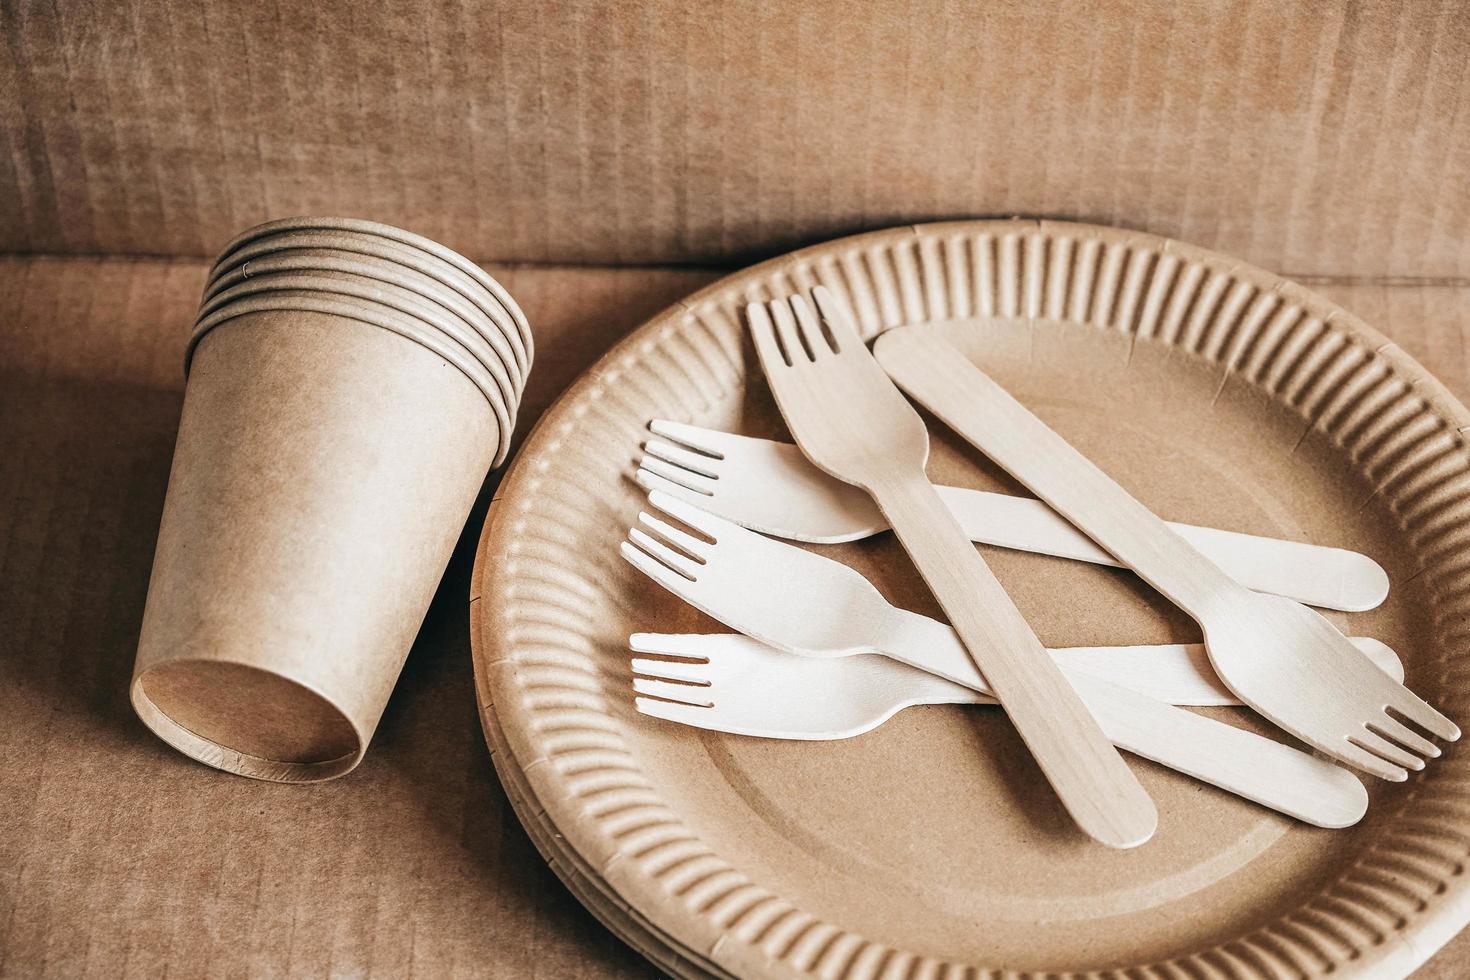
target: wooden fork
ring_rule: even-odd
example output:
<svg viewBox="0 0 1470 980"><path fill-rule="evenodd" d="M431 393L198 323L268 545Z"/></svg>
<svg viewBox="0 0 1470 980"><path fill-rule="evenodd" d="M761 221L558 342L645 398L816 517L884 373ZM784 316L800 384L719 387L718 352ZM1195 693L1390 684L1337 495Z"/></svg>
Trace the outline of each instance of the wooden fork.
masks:
<svg viewBox="0 0 1470 980"><path fill-rule="evenodd" d="M633 658L635 706L643 714L706 729L767 738L822 740L850 737L873 729L907 705L992 702L977 692L877 654L822 659L786 653L736 633L709 636L634 634L628 642L633 651L682 657L681 661ZM1131 693L1140 710L1112 722L1111 731L1122 747L1227 791L1320 827L1339 828L1355 824L1366 811L1369 797L1362 783L1346 769L1265 737ZM1105 652L1097 652L1078 661L1113 659ZM1168 658L1170 648L1138 648ZM1101 676L1107 668L1099 662L1097 674L1085 675L1085 681Z"/></svg>
<svg viewBox="0 0 1470 980"><path fill-rule="evenodd" d="M861 539L889 529L870 496L857 488L834 479L812 465L795 445L655 418L634 478L647 490L662 490L750 529L781 538L816 543L836 543ZM1306 604L1347 611L1364 611L1382 604L1389 590L1388 574L1371 557L1349 550L1172 522L1168 526L1249 589L1290 597ZM1039 499L940 485L938 492L973 542L1118 567L1119 561Z"/></svg>
<svg viewBox="0 0 1470 980"><path fill-rule="evenodd" d="M870 493L886 518L1071 816L1088 835L1109 846L1126 849L1144 843L1156 829L1157 813L1153 803L980 556L925 475L929 441L925 425L867 350L849 318L825 289L818 287L812 295L823 318L816 317L801 295L746 307L757 353L780 410L801 450L821 469Z"/></svg>
<svg viewBox="0 0 1470 980"><path fill-rule="evenodd" d="M1401 781L1441 752L1433 742L1404 723L1410 721L1447 741L1459 738L1460 728L1414 693L1376 668L1326 618L1295 601L1252 592L1232 579L929 327L907 326L887 331L874 347L877 360L898 385L1201 624L1211 661L1223 681L1242 701L1290 733L1332 757L1388 780Z"/></svg>

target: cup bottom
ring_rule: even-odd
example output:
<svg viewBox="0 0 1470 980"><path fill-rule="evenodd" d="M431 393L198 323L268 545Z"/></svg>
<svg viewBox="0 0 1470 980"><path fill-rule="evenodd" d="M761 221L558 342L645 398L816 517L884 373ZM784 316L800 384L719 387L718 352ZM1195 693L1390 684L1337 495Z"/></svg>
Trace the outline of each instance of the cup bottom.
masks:
<svg viewBox="0 0 1470 980"><path fill-rule="evenodd" d="M146 725L167 742L188 755L211 766L244 775L287 782L327 779L351 769L365 745L349 719L325 697L286 677L245 664L213 660L195 659L163 662L133 679L132 702Z"/></svg>

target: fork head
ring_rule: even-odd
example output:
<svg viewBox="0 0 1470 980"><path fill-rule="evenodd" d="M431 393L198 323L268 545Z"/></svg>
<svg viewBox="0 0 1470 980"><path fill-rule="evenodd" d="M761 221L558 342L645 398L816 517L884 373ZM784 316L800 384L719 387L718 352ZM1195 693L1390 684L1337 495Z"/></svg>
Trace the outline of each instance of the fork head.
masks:
<svg viewBox="0 0 1470 980"><path fill-rule="evenodd" d="M695 635L635 634L628 640L632 652L682 658L678 661L639 657L632 659L635 706L641 713L706 729L771 738L826 740L852 737L875 728L903 708L913 704L980 703L987 700L976 693L876 654L826 660L792 655L738 634Z"/></svg>
<svg viewBox="0 0 1470 980"><path fill-rule="evenodd" d="M647 490L660 490L749 529L779 537L813 543L838 543L861 539L886 529L886 523L870 497L859 489L836 480L814 467L795 445L655 419L649 425L655 437L647 440L634 478Z"/></svg>
<svg viewBox="0 0 1470 980"><path fill-rule="evenodd" d="M1391 782L1407 779L1407 770L1423 770L1425 758L1439 757L1441 748L1406 721L1437 737L1454 741L1460 734L1459 728L1357 649L1326 618L1298 602L1257 593L1245 613L1213 617L1204 624L1207 649L1216 671L1241 700L1275 723L1326 754Z"/></svg>
<svg viewBox="0 0 1470 980"><path fill-rule="evenodd" d="M872 642L878 627L894 611L861 573L839 562L757 534L655 490L649 496L650 506L699 533L699 537L644 511L620 547L623 557L641 572L704 613L741 632L779 648L819 656L875 651Z"/></svg>
<svg viewBox="0 0 1470 980"><path fill-rule="evenodd" d="M822 470L845 482L867 489L892 477L896 468L923 470L928 454L928 434L923 422L867 349L848 313L829 291L819 285L812 290L815 312L801 295L746 306L755 348L782 415L805 455Z"/></svg>

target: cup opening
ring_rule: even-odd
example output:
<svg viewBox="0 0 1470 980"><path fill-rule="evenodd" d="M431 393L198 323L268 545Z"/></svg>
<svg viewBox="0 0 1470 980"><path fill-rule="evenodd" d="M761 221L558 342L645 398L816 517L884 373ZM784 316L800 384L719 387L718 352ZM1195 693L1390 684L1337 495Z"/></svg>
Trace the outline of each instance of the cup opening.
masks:
<svg viewBox="0 0 1470 980"><path fill-rule="evenodd" d="M229 269L208 285L201 301L201 311L222 293L263 277L291 273L346 275L398 287L435 306L443 308L461 319L491 346L514 382L517 398L523 390L526 379L513 344L514 326L491 317L455 289L420 271L380 258L332 249L299 247L262 255Z"/></svg>
<svg viewBox="0 0 1470 980"><path fill-rule="evenodd" d="M320 218L301 216L270 221L246 230L225 246L215 264L215 272L238 251L261 238L294 231L309 230L346 233L385 239L430 255L454 267L488 290L511 316L515 323L528 358L533 354L533 339L523 313L508 292L477 264L451 249L426 237L379 222L362 219L335 217Z"/></svg>
<svg viewBox="0 0 1470 980"><path fill-rule="evenodd" d="M161 663L133 679L133 704L146 725L167 742L188 755L211 766L244 775L280 781L310 781L330 778L352 769L365 748L362 738L346 715L325 697L286 677L245 664L218 660L188 659Z"/></svg>
<svg viewBox="0 0 1470 980"><path fill-rule="evenodd" d="M337 229L287 231L255 238L221 257L212 270L206 288L208 293L220 279L260 258L302 248L327 249L394 263L438 281L457 292L485 312L501 329L514 348L520 371L529 371L533 354L529 340L529 329L519 308L497 283L476 266L460 258L477 271L477 276L424 250L406 244L401 241L363 232ZM486 283L495 285L495 290L486 288Z"/></svg>

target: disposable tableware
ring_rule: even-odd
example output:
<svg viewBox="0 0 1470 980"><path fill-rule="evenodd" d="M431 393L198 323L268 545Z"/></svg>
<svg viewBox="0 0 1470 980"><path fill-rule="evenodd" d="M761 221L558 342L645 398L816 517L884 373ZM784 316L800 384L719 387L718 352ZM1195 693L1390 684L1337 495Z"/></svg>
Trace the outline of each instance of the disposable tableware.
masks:
<svg viewBox="0 0 1470 980"><path fill-rule="evenodd" d="M881 653L967 686L994 692L954 631L939 622L891 607L861 574L841 563L739 527L657 491L649 496L650 505L705 536L699 538L645 511L620 548L625 559L663 587L729 627L783 650L810 656L838 657L856 653ZM1270 739L1141 695L1088 672L1059 666L1043 649L1038 651L1097 717L1106 737L1119 747L1252 800L1323 826L1346 826L1361 818L1367 793L1352 773Z"/></svg>
<svg viewBox="0 0 1470 980"><path fill-rule="evenodd" d="M868 731L902 708L922 704L994 704L990 695L878 653L818 658L791 654L741 634L672 634L636 633L628 639L631 651L681 658L677 661L634 658L635 692L712 710L697 715L672 717L702 727L774 738L809 739L845 738ZM1238 706L1242 703L1220 683L1201 644L1161 644L1132 646L1052 648L1048 651L1066 670L1092 674L1168 704L1179 706ZM1389 647L1373 638L1355 637L1351 641L1394 679L1403 678L1403 665ZM639 711L664 718L667 701L639 701Z"/></svg>
<svg viewBox="0 0 1470 980"><path fill-rule="evenodd" d="M787 539L816 543L839 543L865 538L888 529L881 512L867 494L820 471L794 445L658 419L648 426L656 437L646 441L635 477L647 489L660 489L748 528ZM1253 590L1282 595L1315 606L1346 611L1363 611L1377 607L1388 595L1389 577L1373 559L1350 550L1171 522L1170 527L1218 564L1226 573ZM972 541L1110 566L1121 564L1042 501L1031 498L940 485L936 490Z"/></svg>
<svg viewBox="0 0 1470 980"><path fill-rule="evenodd" d="M1385 779L1400 781L1426 765L1421 757L1438 757L1440 748L1404 722L1409 721L1448 741L1459 738L1459 727L1403 685L1378 670L1323 616L1295 601L1249 591L1168 526L928 326L908 326L887 331L875 345L877 359L902 388L1200 623L1212 663L1227 686L1256 711L1322 752Z"/></svg>
<svg viewBox="0 0 1470 980"><path fill-rule="evenodd" d="M1110 847L1138 846L1152 836L1158 820L1154 804L1106 738L1085 705L1042 649L1039 641L939 497L924 471L930 442L924 423L878 366L845 313L820 286L814 293L821 321L800 296L746 307L757 354L781 413L802 451L820 468L870 494L961 637L971 658L985 669L993 690L1069 814L1088 835Z"/></svg>

